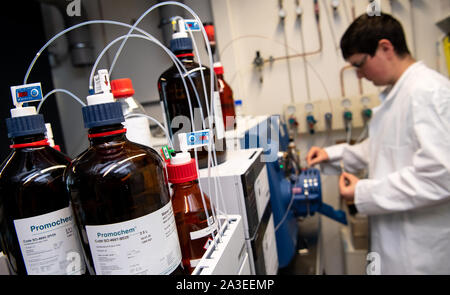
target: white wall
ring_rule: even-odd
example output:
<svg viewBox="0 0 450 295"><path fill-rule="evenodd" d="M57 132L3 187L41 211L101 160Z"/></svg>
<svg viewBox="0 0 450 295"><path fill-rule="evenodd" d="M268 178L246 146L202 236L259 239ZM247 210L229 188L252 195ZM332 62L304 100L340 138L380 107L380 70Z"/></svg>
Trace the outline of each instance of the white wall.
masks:
<svg viewBox="0 0 450 295"><path fill-rule="evenodd" d="M350 3L355 2L356 17L366 11L368 1L359 1L341 0L337 13L333 14L329 0L319 0L320 12L320 23L324 44L323 53L307 57L309 78L310 96L308 98L303 58L290 58L293 94L292 98L290 91L288 68L285 60L265 65L263 71L264 83L258 83L258 75L252 63L258 49L264 58L285 56L285 42L278 15L278 1L260 0L212 0L212 6L216 27L218 44L221 60L225 68L225 77L231 85L237 98L243 99L245 113L255 115L273 113L281 113L283 104L301 101L327 99L327 91L332 99L341 97L341 88L339 82L339 70L346 64L342 58L338 45L340 38L352 19ZM440 69L443 74L447 75L443 57L437 66L437 52L436 42L441 39L443 34L435 24L438 16L442 14L441 7L447 10L446 15L450 14L450 7L436 5L438 1L408 0L380 1L382 11L391 13L401 21L404 26L410 48L417 58L433 68ZM296 17L294 0L285 1L283 3L286 13L285 24L289 54L302 53L301 32L300 26ZM300 2L303 10L302 23L306 53L318 49L318 39L313 10L313 0ZM359 91L356 75L349 70L345 75L345 91L347 95L358 95ZM363 81L364 93L375 93L380 90L367 81ZM412 32L412 22L414 26L414 38Z"/></svg>

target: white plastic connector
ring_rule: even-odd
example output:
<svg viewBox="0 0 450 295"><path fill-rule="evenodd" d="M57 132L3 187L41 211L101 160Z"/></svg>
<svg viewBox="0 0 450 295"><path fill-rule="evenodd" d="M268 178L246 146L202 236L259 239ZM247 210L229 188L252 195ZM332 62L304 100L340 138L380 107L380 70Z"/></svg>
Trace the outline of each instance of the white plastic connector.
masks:
<svg viewBox="0 0 450 295"><path fill-rule="evenodd" d="M186 152L182 152L180 153L176 153L176 155L170 159L170 163L173 165L177 165L189 163L191 161L191 157L190 153Z"/></svg>
<svg viewBox="0 0 450 295"><path fill-rule="evenodd" d="M178 32L173 33L172 37L173 39L184 38L188 38L188 35L185 29L185 24L184 20L180 18L179 20L178 18Z"/></svg>
<svg viewBox="0 0 450 295"><path fill-rule="evenodd" d="M12 118L19 117L35 115L37 114L36 108L34 106L31 106L27 107L17 107L10 110L11 116Z"/></svg>

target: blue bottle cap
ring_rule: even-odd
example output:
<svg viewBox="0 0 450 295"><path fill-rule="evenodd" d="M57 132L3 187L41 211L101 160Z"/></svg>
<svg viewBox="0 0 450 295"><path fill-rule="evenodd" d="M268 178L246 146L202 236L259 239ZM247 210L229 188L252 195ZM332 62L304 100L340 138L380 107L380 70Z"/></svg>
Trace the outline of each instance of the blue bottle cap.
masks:
<svg viewBox="0 0 450 295"><path fill-rule="evenodd" d="M40 113L35 115L23 116L19 117L7 118L6 123L8 134L8 138L12 138L29 135L38 134L45 134L46 130L44 119Z"/></svg>
<svg viewBox="0 0 450 295"><path fill-rule="evenodd" d="M173 38L170 42L170 48L172 52L183 51L192 51L193 49L192 41L191 39L187 37L188 38Z"/></svg>
<svg viewBox="0 0 450 295"><path fill-rule="evenodd" d="M103 126L117 124L121 123L125 121L122 110L121 103L119 102L112 102L110 103L106 103L90 105L86 106L82 108L83 119L85 128L90 128Z"/></svg>

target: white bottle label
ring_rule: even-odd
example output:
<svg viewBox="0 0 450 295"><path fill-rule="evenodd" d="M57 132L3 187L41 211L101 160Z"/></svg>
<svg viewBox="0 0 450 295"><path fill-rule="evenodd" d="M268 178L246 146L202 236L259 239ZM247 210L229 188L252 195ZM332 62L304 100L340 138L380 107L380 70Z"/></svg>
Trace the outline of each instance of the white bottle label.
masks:
<svg viewBox="0 0 450 295"><path fill-rule="evenodd" d="M127 118L124 125L127 130L126 135L127 139L133 142L135 142L146 146L151 147L152 142L151 141L152 136L151 135L150 128L148 123L148 119L144 117L135 117L131 118Z"/></svg>
<svg viewBox="0 0 450 295"><path fill-rule="evenodd" d="M46 275L83 274L85 271L85 266L79 238L75 226L71 207L69 207L49 213L33 217L13 220L28 275Z"/></svg>
<svg viewBox="0 0 450 295"><path fill-rule="evenodd" d="M91 251L93 258L96 274L105 275L126 275L145 274L156 275L169 274L175 270L181 262L181 251L171 201L160 209L147 215L128 221L106 225L85 226Z"/></svg>

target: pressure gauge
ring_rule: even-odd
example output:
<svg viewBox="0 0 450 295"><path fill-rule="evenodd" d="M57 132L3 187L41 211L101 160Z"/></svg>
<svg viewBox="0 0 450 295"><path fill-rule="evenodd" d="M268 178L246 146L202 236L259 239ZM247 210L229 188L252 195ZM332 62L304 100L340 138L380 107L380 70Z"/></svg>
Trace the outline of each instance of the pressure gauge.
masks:
<svg viewBox="0 0 450 295"><path fill-rule="evenodd" d="M305 104L305 111L309 113L312 112L314 107L313 105L314 104L309 103Z"/></svg>
<svg viewBox="0 0 450 295"><path fill-rule="evenodd" d="M296 107L291 105L292 106L288 106L287 109L287 113L288 115L292 115L295 114L296 110Z"/></svg>
<svg viewBox="0 0 450 295"><path fill-rule="evenodd" d="M368 107L370 103L370 98L366 96L364 96L361 98L361 102L364 107Z"/></svg>
<svg viewBox="0 0 450 295"><path fill-rule="evenodd" d="M343 108L347 109L351 107L351 101L347 98L346 98L342 100L341 105Z"/></svg>

